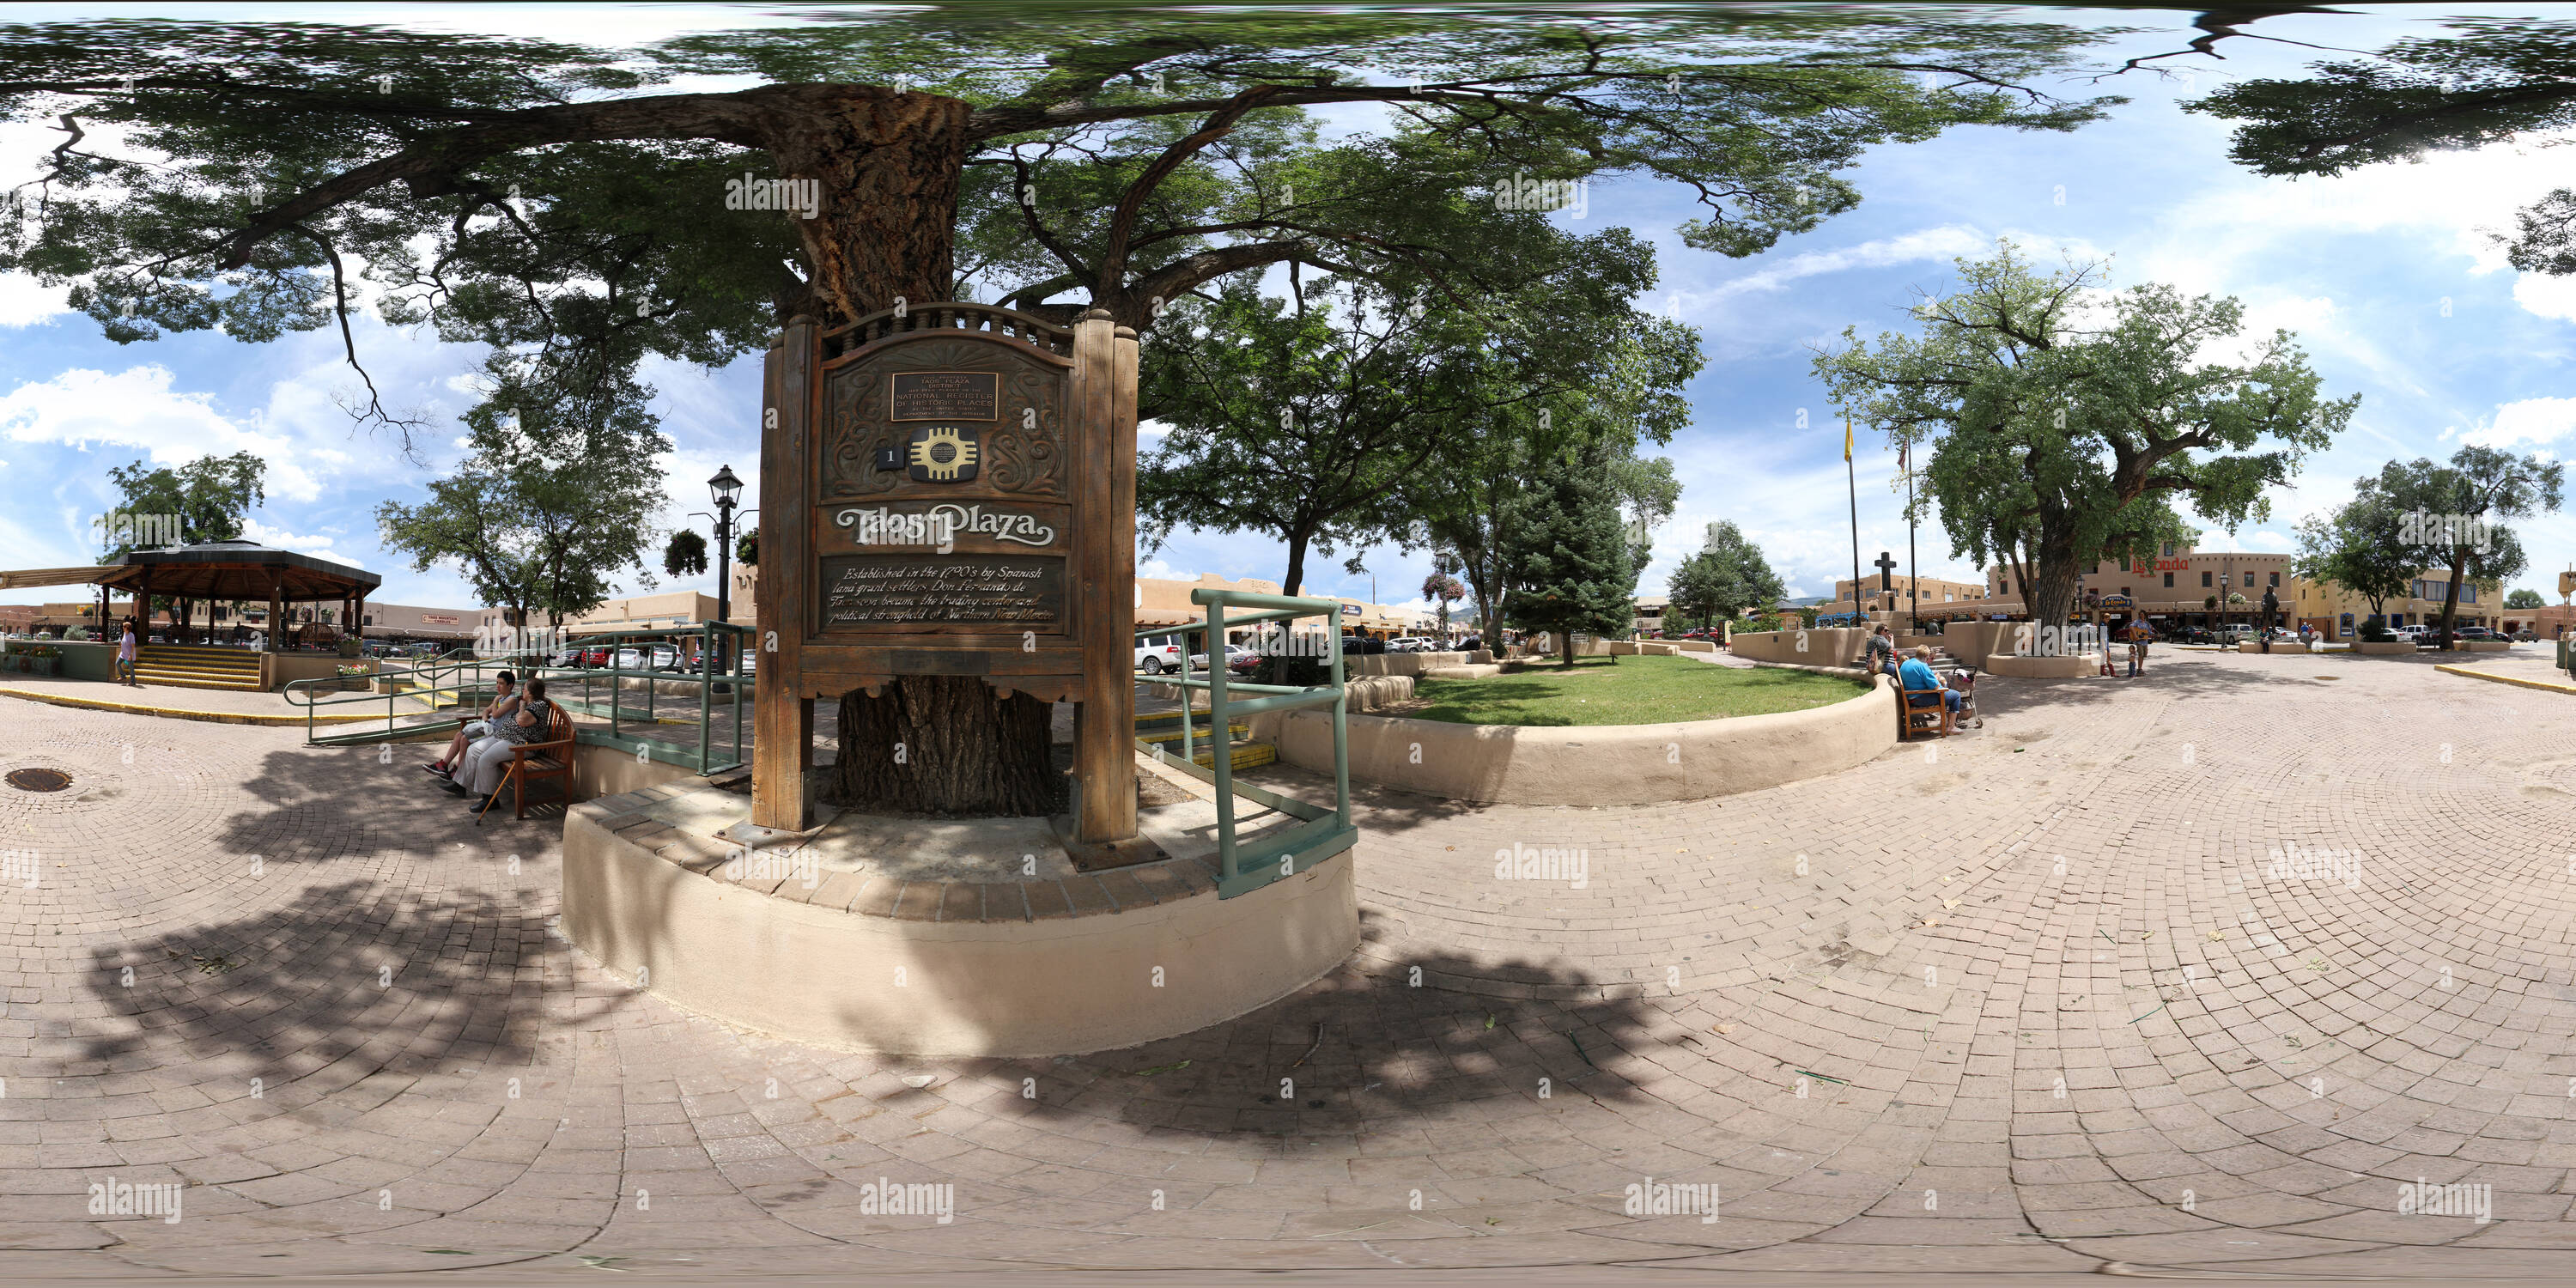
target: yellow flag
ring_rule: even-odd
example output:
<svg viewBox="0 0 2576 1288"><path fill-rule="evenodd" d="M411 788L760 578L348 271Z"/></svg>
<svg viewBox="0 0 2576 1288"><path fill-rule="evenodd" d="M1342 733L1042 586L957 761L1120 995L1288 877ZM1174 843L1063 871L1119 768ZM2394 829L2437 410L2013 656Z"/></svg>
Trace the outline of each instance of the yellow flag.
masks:
<svg viewBox="0 0 2576 1288"><path fill-rule="evenodd" d="M1851 425L1846 417L1846 436L1844 456L1847 463L1853 460L1853 439Z"/></svg>

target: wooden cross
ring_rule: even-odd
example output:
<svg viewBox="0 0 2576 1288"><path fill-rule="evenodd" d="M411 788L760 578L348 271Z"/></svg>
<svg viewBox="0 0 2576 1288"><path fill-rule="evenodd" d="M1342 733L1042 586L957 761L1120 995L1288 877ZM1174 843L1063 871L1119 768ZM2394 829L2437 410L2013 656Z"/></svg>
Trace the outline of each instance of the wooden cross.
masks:
<svg viewBox="0 0 2576 1288"><path fill-rule="evenodd" d="M1888 552L1882 551L1880 557L1871 564L1880 569L1882 578L1882 593L1892 595L1892 587L1891 576L1893 568L1897 565Z"/></svg>

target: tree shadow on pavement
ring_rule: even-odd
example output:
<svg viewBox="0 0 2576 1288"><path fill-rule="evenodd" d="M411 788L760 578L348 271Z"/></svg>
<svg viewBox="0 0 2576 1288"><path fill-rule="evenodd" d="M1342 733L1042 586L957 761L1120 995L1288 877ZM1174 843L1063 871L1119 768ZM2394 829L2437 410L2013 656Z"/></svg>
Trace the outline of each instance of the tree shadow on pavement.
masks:
<svg viewBox="0 0 2576 1288"><path fill-rule="evenodd" d="M373 1073L428 1074L447 1064L531 1064L542 1032L565 1027L574 967L567 946L548 929L558 906L561 821L511 821L506 799L477 830L465 804L413 767L443 749L424 743L375 748L285 747L268 752L242 785L260 804L227 817L190 867L167 875L201 883L202 902L218 912L93 949L89 982L108 1016L77 1044L89 1063L112 1071L181 1066L199 1083L261 1079L268 1098L292 1108ZM583 990L580 1006L602 1011L626 1004L615 991ZM332 1072L299 1090L290 1084L324 1068ZM556 1014L547 1015L549 975Z"/></svg>
<svg viewBox="0 0 2576 1288"><path fill-rule="evenodd" d="M1066 1059L986 1061L982 1075L1079 1089L1042 1098L1048 1110L1098 1115L1136 1125L1215 1134L1300 1136L1398 1130L1473 1102L1513 1096L1570 1103L1636 1101L1647 1097L1615 1070L1629 1048L1662 1044L1645 1036L1657 1012L1631 986L1604 987L1579 971L1442 953L1363 971L1357 954L1334 972L1285 998L1222 1024L1136 1047ZM1379 931L1364 908L1363 941Z"/></svg>

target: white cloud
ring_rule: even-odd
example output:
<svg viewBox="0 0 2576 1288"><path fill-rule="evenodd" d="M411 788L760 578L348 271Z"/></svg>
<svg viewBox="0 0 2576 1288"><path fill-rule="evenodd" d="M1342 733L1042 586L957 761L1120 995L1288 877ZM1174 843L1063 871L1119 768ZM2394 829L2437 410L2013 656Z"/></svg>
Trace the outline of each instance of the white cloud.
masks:
<svg viewBox="0 0 2576 1288"><path fill-rule="evenodd" d="M1909 262L1938 261L1985 254L1992 249L1992 237L1964 225L1947 225L1889 238L1877 239L1851 247L1797 254L1763 269L1722 283L1698 296L1702 302L1750 292L1778 290L1799 279L1864 267L1882 267Z"/></svg>
<svg viewBox="0 0 2576 1288"><path fill-rule="evenodd" d="M288 500L311 501L319 496L319 486L285 439L262 428L245 427L216 409L210 395L173 390L173 372L155 363L114 374L88 369L71 369L47 381L22 383L0 398L0 431L13 441L86 447L97 442L143 449L155 465L178 465L210 455L249 450L268 462L267 491Z"/></svg>
<svg viewBox="0 0 2576 1288"><path fill-rule="evenodd" d="M26 274L0 274L0 327L15 328L46 322L69 311L67 287L44 286Z"/></svg>
<svg viewBox="0 0 2576 1288"><path fill-rule="evenodd" d="M2467 431L2462 437L2468 443L2507 449L2518 443L2549 444L2576 429L2576 398L2541 397L2500 404L2492 419Z"/></svg>
<svg viewBox="0 0 2576 1288"><path fill-rule="evenodd" d="M242 536L266 546L292 551L355 566L364 566L362 561L340 552L334 546L332 537L321 535L304 535L268 525L255 518L245 518Z"/></svg>
<svg viewBox="0 0 2576 1288"><path fill-rule="evenodd" d="M2518 275L2513 292L2514 300L2527 311L2542 317L2576 322L2576 277L2557 277L2526 272Z"/></svg>

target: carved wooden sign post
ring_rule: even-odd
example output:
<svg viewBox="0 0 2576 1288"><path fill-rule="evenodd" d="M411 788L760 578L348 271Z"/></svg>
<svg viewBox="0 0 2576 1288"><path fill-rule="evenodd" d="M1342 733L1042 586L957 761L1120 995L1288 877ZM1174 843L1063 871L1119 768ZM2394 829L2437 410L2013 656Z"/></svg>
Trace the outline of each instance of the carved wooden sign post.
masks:
<svg viewBox="0 0 2576 1288"><path fill-rule="evenodd" d="M1006 308L937 302L876 314L839 329L796 318L767 360L762 461L763 548L759 571L753 822L798 831L811 818L806 785L815 699L881 688L900 675L978 676L1000 693L1077 702L1078 842L1110 845L1135 835L1132 664L1136 336L1096 310L1067 329Z"/></svg>

